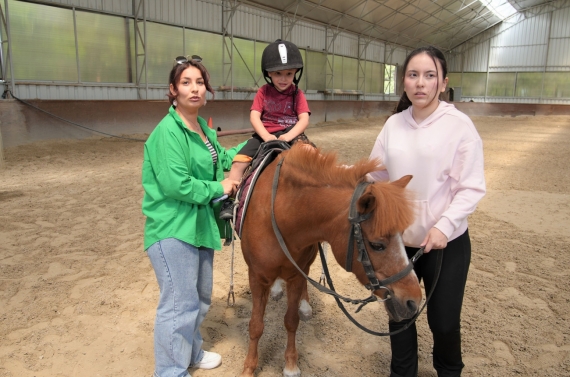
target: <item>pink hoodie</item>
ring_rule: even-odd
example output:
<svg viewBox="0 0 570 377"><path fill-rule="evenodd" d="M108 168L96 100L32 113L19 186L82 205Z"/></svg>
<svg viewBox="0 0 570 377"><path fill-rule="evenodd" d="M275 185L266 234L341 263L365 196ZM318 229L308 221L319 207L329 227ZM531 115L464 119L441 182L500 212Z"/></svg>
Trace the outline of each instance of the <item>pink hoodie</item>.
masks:
<svg viewBox="0 0 570 377"><path fill-rule="evenodd" d="M415 222L402 234L406 246L419 247L430 229L435 226L451 241L464 233L467 228L467 216L473 212L486 191L484 172L482 141L469 117L456 109L454 105L441 101L437 109L429 117L419 124L412 118L412 107L389 118L380 133L369 158L379 158L387 169L370 173L371 178L375 181L394 181L405 175L414 175L407 188L414 193L415 205Z"/></svg>

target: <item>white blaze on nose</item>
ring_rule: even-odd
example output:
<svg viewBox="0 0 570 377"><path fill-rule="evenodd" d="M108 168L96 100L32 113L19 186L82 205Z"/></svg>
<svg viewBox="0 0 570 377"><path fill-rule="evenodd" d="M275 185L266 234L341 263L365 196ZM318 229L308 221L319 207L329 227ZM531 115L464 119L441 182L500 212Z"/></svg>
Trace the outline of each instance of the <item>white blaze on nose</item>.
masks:
<svg viewBox="0 0 570 377"><path fill-rule="evenodd" d="M408 260L408 258L405 249L405 245L404 245L402 237L400 233L399 233L394 236L394 240L397 244L400 251L400 257L404 259L404 260Z"/></svg>

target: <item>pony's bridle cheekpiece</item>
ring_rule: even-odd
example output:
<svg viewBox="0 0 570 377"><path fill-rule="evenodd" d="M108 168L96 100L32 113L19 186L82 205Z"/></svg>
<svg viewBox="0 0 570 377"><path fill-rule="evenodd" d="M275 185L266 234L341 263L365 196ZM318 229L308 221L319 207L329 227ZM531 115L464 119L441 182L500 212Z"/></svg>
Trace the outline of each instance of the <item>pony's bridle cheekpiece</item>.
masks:
<svg viewBox="0 0 570 377"><path fill-rule="evenodd" d="M350 203L348 219L351 225L345 268L347 272L352 272L352 263L354 251L354 243L356 243L358 251L358 255L357 260L362 263L365 272L370 283L365 286L373 292L382 289L386 290L387 294L384 300L391 298L391 291L387 286L401 279L410 273L413 268L415 262L423 253L423 248L419 249L418 251L403 270L388 278L380 281L376 278L374 267L371 262L368 252L365 245L365 241L360 223L371 218L372 212L365 214L360 214L357 209L357 202L364 192L367 187L373 182L359 182L354 192Z"/></svg>

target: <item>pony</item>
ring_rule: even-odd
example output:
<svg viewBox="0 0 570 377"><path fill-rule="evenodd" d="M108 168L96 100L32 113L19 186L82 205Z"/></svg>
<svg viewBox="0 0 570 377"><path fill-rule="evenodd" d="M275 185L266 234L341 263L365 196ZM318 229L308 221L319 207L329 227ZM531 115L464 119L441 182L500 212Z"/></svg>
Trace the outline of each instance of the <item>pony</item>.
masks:
<svg viewBox="0 0 570 377"><path fill-rule="evenodd" d="M252 300L252 311L249 324L249 346L241 377L253 377L258 364L258 343L264 329L263 319L270 291L277 278L286 282L287 306L284 322L287 333L287 341L283 373L285 377L300 376L295 339L300 318L298 308L302 296L306 298L307 281L282 250L272 225L272 206L274 218L291 256L299 268L307 275L318 252L318 243L325 241L330 245L336 261L346 269L351 226L348 220L351 199L358 183L366 180L366 174L382 168L379 161L364 159L351 166L338 166L335 152L324 153L320 150L297 143L289 150L283 152L265 168L254 187L243 224L241 243L242 254L248 267L249 282ZM381 280L388 278L409 267L401 235L413 220L413 211L405 189L412 176L406 176L392 183L374 183L367 186L356 202L358 214L370 217L360 223L365 245L376 277ZM373 292L381 300L386 300L384 306L390 318L396 321L412 317L418 310L422 295L417 277L412 270L401 279ZM369 281L366 270L354 254L352 260L352 272L361 284L366 285ZM272 185L277 171L278 187L272 204Z"/></svg>

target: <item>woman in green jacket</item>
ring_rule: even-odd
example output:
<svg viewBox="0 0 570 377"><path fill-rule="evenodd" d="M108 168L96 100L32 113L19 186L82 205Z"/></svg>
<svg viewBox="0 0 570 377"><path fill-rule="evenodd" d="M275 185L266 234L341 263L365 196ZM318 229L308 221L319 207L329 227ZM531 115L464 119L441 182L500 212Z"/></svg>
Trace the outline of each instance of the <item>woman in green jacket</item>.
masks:
<svg viewBox="0 0 570 377"><path fill-rule="evenodd" d="M203 341L200 332L200 326L210 306L213 281L213 260L214 250L220 250L225 222L218 221L219 203L213 203L214 199L224 195L233 195L239 182L224 178L224 172L230 169L233 158L244 143L226 151L218 142L216 132L208 127L206 121L198 115L198 111L206 102L206 91L215 94L209 82L209 74L198 56L190 58L178 57L169 77L170 91L168 95L171 105L169 112L152 132L145 144L142 181L145 192L142 207L146 220L144 236L144 245L156 275L160 290L154 330L155 377L188 377L188 367L210 369L221 365L221 355L202 350Z"/></svg>

